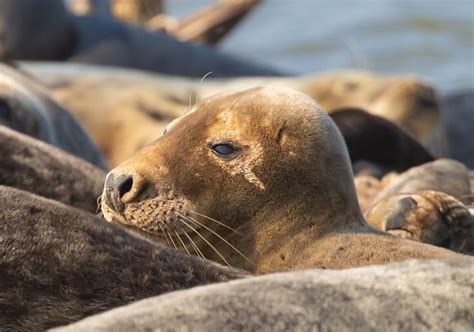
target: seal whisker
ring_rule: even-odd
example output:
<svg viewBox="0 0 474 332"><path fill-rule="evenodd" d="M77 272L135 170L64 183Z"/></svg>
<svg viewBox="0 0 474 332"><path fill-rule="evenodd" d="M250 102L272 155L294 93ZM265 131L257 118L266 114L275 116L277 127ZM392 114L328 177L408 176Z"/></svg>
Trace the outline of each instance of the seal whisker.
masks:
<svg viewBox="0 0 474 332"><path fill-rule="evenodd" d="M200 84L202 84L206 78L212 74L213 74L213 71L209 71L211 72L206 73L202 78L200 82Z"/></svg>
<svg viewBox="0 0 474 332"><path fill-rule="evenodd" d="M166 233L167 233L173 245L173 246L176 250L178 249L173 239L172 238L172 237L168 230L166 228Z"/></svg>
<svg viewBox="0 0 474 332"><path fill-rule="evenodd" d="M198 247L192 239L181 226L180 228L183 232L186 237L187 237L198 257L200 257L204 259L206 259L206 258L199 249Z"/></svg>
<svg viewBox="0 0 474 332"><path fill-rule="evenodd" d="M190 253L183 241L182 239L176 231L177 230L173 230L173 231L176 235L183 247L187 253L189 256L190 254Z"/></svg>
<svg viewBox="0 0 474 332"><path fill-rule="evenodd" d="M200 86L203 83L206 78L212 74L213 74L213 71L209 71L211 72L206 73L202 78L199 84ZM198 103L199 102L197 92L196 93L196 98L195 103Z"/></svg>
<svg viewBox="0 0 474 332"><path fill-rule="evenodd" d="M189 93L188 102L189 100L189 111L192 107L192 97L193 91L192 89Z"/></svg>
<svg viewBox="0 0 474 332"><path fill-rule="evenodd" d="M184 219L180 219L183 223L193 230L193 232L194 232L207 243L220 258L230 267L232 267L231 266L220 252L202 235L194 228L187 223Z"/></svg>
<svg viewBox="0 0 474 332"><path fill-rule="evenodd" d="M164 236L166 242L169 247L171 247L171 243L169 242L168 237L167 237L165 232L161 224L158 221L158 227L159 225L160 229Z"/></svg>
<svg viewBox="0 0 474 332"><path fill-rule="evenodd" d="M216 223L224 227L241 236L243 236L243 234L239 232L227 225L222 222L208 216L197 212L195 211L189 210L189 212L193 213L207 219Z"/></svg>
<svg viewBox="0 0 474 332"><path fill-rule="evenodd" d="M196 218L189 217L190 219L187 218L187 217L181 216L184 218L194 224L203 227L209 231L223 241L228 245L236 252L242 257L250 263L254 265L256 264L253 262L246 256L242 253L233 245L220 235L216 232L210 228L195 219Z"/></svg>

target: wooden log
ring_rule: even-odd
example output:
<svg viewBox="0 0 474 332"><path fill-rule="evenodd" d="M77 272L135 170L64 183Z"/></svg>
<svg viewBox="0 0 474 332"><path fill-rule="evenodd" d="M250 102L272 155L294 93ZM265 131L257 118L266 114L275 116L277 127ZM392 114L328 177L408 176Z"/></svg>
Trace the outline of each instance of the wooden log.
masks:
<svg viewBox="0 0 474 332"><path fill-rule="evenodd" d="M206 43L215 45L235 27L255 6L261 2L260 0L230 1L222 1L222 0L180 20L176 21L169 17L160 15L149 21L147 25L150 30L166 30L168 34L172 35L182 41L201 43Z"/></svg>

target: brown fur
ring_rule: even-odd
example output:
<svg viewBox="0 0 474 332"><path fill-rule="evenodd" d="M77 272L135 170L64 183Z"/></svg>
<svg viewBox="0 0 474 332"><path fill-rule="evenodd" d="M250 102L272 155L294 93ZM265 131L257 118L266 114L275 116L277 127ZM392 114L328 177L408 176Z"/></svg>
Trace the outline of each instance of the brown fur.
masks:
<svg viewBox="0 0 474 332"><path fill-rule="evenodd" d="M437 130L440 119L440 102L438 94L432 87L413 76L378 76L368 72L358 71L339 72L322 75L315 81L302 90L318 101L323 108L330 110L335 108L356 106L367 110L375 115L381 116L395 123L410 133L418 140L425 144L433 140L433 131Z"/></svg>
<svg viewBox="0 0 474 332"><path fill-rule="evenodd" d="M5 185L28 191L94 213L98 211L97 199L100 195L105 177L105 172L82 160L44 143L0 125L0 185Z"/></svg>
<svg viewBox="0 0 474 332"><path fill-rule="evenodd" d="M39 331L77 321L88 316L127 304L148 297L195 286L239 278L246 275L240 271L228 269L217 264L181 254L132 235L123 229L83 211L9 187L0 186L0 330L5 331Z"/></svg>
<svg viewBox="0 0 474 332"><path fill-rule="evenodd" d="M403 238L409 239L447 248L461 253L474 255L474 220L466 206L456 199L444 193L432 191L423 191L412 194L398 194L387 197L374 204L364 215L369 224L379 229Z"/></svg>
<svg viewBox="0 0 474 332"><path fill-rule="evenodd" d="M372 176L366 175L359 175L354 178L354 182L357 194L358 201L362 212L366 211L372 204L375 197L380 191L382 187L380 181L376 178Z"/></svg>
<svg viewBox="0 0 474 332"><path fill-rule="evenodd" d="M398 175L386 176L385 182L389 182L377 195L374 199L375 202L394 194L403 193L414 193L422 191L436 191L444 193L459 199L467 195L471 195L471 191L468 171L464 165L458 161L447 159L438 159L438 160L414 167Z"/></svg>
<svg viewBox="0 0 474 332"><path fill-rule="evenodd" d="M457 255L450 251L380 233L367 225L362 216L358 205L348 153L341 135L332 120L308 97L291 89L272 87L259 87L252 89L220 94L199 103L186 115L172 122L163 136L142 150L138 154L109 173L102 199L102 209L107 220L117 221L146 233L161 241L166 239L192 253L193 249L186 237L192 239L205 257L260 273L309 268L341 268L384 263L412 258L441 258ZM240 151L231 159L220 158L211 151L212 142L229 141ZM215 236L212 232L220 234L241 253ZM185 240L180 245L179 236Z"/></svg>

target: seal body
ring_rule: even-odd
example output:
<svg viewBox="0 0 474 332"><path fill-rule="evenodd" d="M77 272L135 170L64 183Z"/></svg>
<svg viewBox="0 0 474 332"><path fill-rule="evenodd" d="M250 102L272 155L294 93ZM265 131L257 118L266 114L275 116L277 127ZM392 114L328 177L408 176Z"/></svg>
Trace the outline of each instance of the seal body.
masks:
<svg viewBox="0 0 474 332"><path fill-rule="evenodd" d="M164 135L108 174L102 197L102 210L107 221L115 221L178 247L185 251L260 273L309 268L340 268L383 263L411 258L439 258L453 256L453 252L380 233L368 226L362 216L357 200L349 156L343 138L333 121L314 101L302 94L287 88L265 86L244 90L239 90L220 94L200 102L189 112L168 125Z"/></svg>
<svg viewBox="0 0 474 332"><path fill-rule="evenodd" d="M212 48L179 41L165 33L148 31L144 28L120 22L111 17L89 16L75 16L68 13L62 0L46 0L42 1L30 0L5 0L0 3L0 33L2 37L0 41L0 60L30 60L67 61L133 68L142 70L194 77L202 77L212 71L216 77L257 76L279 76L284 74L275 69L269 68L220 53Z"/></svg>
<svg viewBox="0 0 474 332"><path fill-rule="evenodd" d="M243 272L230 269L156 245L132 235L126 231L86 212L13 188L0 186L0 313L0 325L2 330L26 331L37 331L71 323L85 317L141 299L159 294L214 282L230 280L244 276Z"/></svg>
<svg viewBox="0 0 474 332"><path fill-rule="evenodd" d="M408 134L392 122L376 115L371 114L361 109L348 107L346 108L331 110L330 115L343 136L346 143L352 163L355 163L362 160L374 163L389 171L402 172L412 167L433 161L432 155L419 143Z"/></svg>
<svg viewBox="0 0 474 332"><path fill-rule="evenodd" d="M105 179L105 172L89 163L45 143L4 127L0 126L0 171L0 184L24 190L48 198L94 213L98 212L97 200L100 195Z"/></svg>
<svg viewBox="0 0 474 332"><path fill-rule="evenodd" d="M273 274L222 284L211 285L148 299L92 317L53 331L69 332L110 331L125 332L136 329L145 330L204 330L208 331L231 330L259 330L286 331L290 330L307 331L315 329L345 331L359 330L370 331L374 329L397 330L402 326L410 330L425 330L427 325L444 330L470 330L474 321L471 296L474 285L472 274L474 258L443 260L413 261L338 271L328 270L313 270Z"/></svg>
<svg viewBox="0 0 474 332"><path fill-rule="evenodd" d="M71 114L50 98L48 91L33 78L22 72L6 65L0 64L0 124L41 140L82 158L101 168L106 169L104 160L94 143L85 130Z"/></svg>
<svg viewBox="0 0 474 332"><path fill-rule="evenodd" d="M438 159L438 160L414 167L395 177L392 177L391 181L378 193L374 199L375 202L394 194L401 193L414 193L422 191L436 191L444 193L459 199L464 196L471 195L471 191L469 175L468 171L464 165L458 161L447 159Z"/></svg>

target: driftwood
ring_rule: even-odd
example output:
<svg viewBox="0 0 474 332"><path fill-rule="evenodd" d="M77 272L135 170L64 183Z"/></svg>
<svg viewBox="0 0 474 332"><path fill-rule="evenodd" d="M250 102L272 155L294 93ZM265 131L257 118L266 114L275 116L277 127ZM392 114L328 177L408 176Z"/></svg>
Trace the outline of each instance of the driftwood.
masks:
<svg viewBox="0 0 474 332"><path fill-rule="evenodd" d="M113 16L123 21L138 24L142 24L155 16L161 14L162 10L162 0L73 0L65 2L72 13L79 15Z"/></svg>
<svg viewBox="0 0 474 332"><path fill-rule="evenodd" d="M261 0L225 1L221 0L181 19L162 14L162 1L158 0L75 0L68 3L69 7L72 12L78 15L112 16L118 19L129 23L145 25L149 30L156 31L165 31L169 34L182 41L201 43L206 43L214 46L233 29Z"/></svg>
<svg viewBox="0 0 474 332"><path fill-rule="evenodd" d="M260 0L234 1L222 1L222 0L180 20L177 20L163 15L159 15L152 19L147 23L147 27L152 30L164 30L169 34L182 41L204 43L215 45L235 27L255 6L261 2Z"/></svg>

